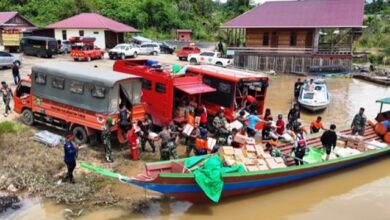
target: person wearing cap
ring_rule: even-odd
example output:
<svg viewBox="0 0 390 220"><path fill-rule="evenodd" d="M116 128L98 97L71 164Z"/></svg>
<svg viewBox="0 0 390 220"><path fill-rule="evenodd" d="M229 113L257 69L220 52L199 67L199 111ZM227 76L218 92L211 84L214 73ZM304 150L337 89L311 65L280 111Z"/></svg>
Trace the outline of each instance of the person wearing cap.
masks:
<svg viewBox="0 0 390 220"><path fill-rule="evenodd" d="M321 129L325 130L324 129L322 122L322 117L320 116L318 116L316 120L312 122L311 121L310 129L310 133L312 134L314 133L318 133Z"/></svg>
<svg viewBox="0 0 390 220"><path fill-rule="evenodd" d="M228 123L223 111L220 111L213 121L213 125L215 129L215 132L216 138L218 141L219 142L227 142L227 138L230 133L226 126Z"/></svg>
<svg viewBox="0 0 390 220"><path fill-rule="evenodd" d="M106 120L105 127L104 125L102 133L103 141L106 147L105 148L105 158L107 162L113 162L112 155L111 138L112 119L111 117L110 117L109 116Z"/></svg>
<svg viewBox="0 0 390 220"><path fill-rule="evenodd" d="M149 114L145 114L144 117L144 122L138 121L138 125L142 131L140 137L141 144L141 148L142 152L145 152L145 150L146 143L147 141L152 149L152 152L155 152L155 146L154 141L149 138L149 133L151 132L153 124L152 120L150 118Z"/></svg>
<svg viewBox="0 0 390 220"><path fill-rule="evenodd" d="M337 139L337 135L335 131L336 127L336 125L332 124L331 126L330 124L330 129L324 132L321 137L321 142L326 153L326 160L329 160L329 158L332 148L334 149L336 147Z"/></svg>
<svg viewBox="0 0 390 220"><path fill-rule="evenodd" d="M364 136L366 123L367 122L367 118L364 114L365 109L364 108L360 108L359 113L356 114L353 119L351 126L352 131L352 135L355 135L356 133L361 136Z"/></svg>
<svg viewBox="0 0 390 220"><path fill-rule="evenodd" d="M73 172L76 166L76 160L78 151L77 144L76 146L73 142L73 134L70 132L66 134L66 139L64 145L64 161L67 167L67 169L68 171L66 176L65 179L69 179L70 183L75 183L73 175Z"/></svg>
<svg viewBox="0 0 390 220"><path fill-rule="evenodd" d="M158 135L157 139L160 139L161 141L160 152L160 160L170 160L171 156L172 157L175 159L179 158L178 157L176 150L176 146L177 147L174 140L175 138L173 137L169 128L169 126L164 126L162 130Z"/></svg>
<svg viewBox="0 0 390 220"><path fill-rule="evenodd" d="M295 141L294 144L293 149L292 149L294 153L294 159L295 163L297 166L305 164L303 162L303 158L306 152L306 142L304 138L298 136Z"/></svg>

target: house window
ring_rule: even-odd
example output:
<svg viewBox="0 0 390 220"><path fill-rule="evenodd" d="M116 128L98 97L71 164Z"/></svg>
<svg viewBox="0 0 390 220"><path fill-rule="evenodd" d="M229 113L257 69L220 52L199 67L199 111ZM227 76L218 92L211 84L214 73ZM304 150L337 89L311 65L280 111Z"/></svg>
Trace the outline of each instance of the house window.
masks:
<svg viewBox="0 0 390 220"><path fill-rule="evenodd" d="M297 44L297 36L296 32L291 32L290 39L290 46L296 46Z"/></svg>
<svg viewBox="0 0 390 220"><path fill-rule="evenodd" d="M84 30L79 30L79 36L84 36Z"/></svg>
<svg viewBox="0 0 390 220"><path fill-rule="evenodd" d="M161 93L165 93L166 91L166 85L161 83L156 83L156 89L155 87L156 92Z"/></svg>
<svg viewBox="0 0 390 220"><path fill-rule="evenodd" d="M82 95L84 91L84 86L83 82L77 81L71 81L70 86L70 90L73 94L74 93Z"/></svg>
<svg viewBox="0 0 390 220"><path fill-rule="evenodd" d="M100 32L97 31L93 32L93 34L98 35L99 33Z"/></svg>
<svg viewBox="0 0 390 220"><path fill-rule="evenodd" d="M52 86L55 88L63 90L64 88L64 81L66 81L62 78L54 78L52 81Z"/></svg>
<svg viewBox="0 0 390 220"><path fill-rule="evenodd" d="M62 30L62 38L63 40L67 40L67 31L66 30Z"/></svg>
<svg viewBox="0 0 390 220"><path fill-rule="evenodd" d="M142 82L142 88L144 89L151 90L152 86L152 84L151 80L149 80L143 79Z"/></svg>
<svg viewBox="0 0 390 220"><path fill-rule="evenodd" d="M263 37L263 46L268 46L269 44L269 33L268 32L264 32Z"/></svg>

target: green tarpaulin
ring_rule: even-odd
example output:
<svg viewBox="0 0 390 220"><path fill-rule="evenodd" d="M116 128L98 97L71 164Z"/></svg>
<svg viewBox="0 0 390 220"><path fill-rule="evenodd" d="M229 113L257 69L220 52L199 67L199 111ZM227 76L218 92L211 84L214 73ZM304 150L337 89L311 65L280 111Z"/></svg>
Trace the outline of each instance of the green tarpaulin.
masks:
<svg viewBox="0 0 390 220"><path fill-rule="evenodd" d="M306 163L310 164L322 162L323 160L322 158L323 154L323 150L315 147L309 147L309 148L306 153L303 159L305 162Z"/></svg>

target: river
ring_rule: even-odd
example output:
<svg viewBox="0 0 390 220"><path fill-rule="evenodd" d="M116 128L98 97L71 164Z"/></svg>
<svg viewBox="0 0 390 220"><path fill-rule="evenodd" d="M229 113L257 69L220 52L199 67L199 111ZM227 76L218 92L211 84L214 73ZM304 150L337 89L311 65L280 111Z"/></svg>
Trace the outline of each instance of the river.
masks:
<svg viewBox="0 0 390 220"><path fill-rule="evenodd" d="M229 199L218 204L208 204L193 205L187 202L168 200L152 203L150 207L141 214L133 215L128 210L110 209L104 209L82 216L81 220L88 219L100 220L107 219L117 220L128 219L186 219L190 220L197 219L244 219L293 220L362 219L381 220L389 219L390 213L390 161L387 157L383 159L358 167L312 179L302 183L298 183L273 190ZM318 115L322 115L325 126L334 123L340 127L348 126L360 107L365 107L367 118L374 118L379 110L379 104L375 103L377 99L390 96L390 88L377 85L353 79L327 79L327 86L332 95L332 102L324 112L312 114L303 111L302 118L304 124L308 124ZM272 77L268 93L266 106L271 109L274 116L280 113L286 114L291 105L293 83L298 77L286 75ZM51 202L43 202L39 200L28 200L21 210L3 215L2 219L23 220L36 220L63 219L64 208ZM390 106L384 107L387 111Z"/></svg>

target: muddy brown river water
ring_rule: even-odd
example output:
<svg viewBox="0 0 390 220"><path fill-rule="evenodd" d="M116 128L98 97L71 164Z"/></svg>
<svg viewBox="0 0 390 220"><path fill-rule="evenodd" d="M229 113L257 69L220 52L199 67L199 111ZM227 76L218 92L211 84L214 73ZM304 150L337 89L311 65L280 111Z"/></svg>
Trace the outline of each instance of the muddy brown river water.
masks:
<svg viewBox="0 0 390 220"><path fill-rule="evenodd" d="M141 214L133 215L128 210L110 209L104 209L82 216L81 220L88 219L98 220L109 219L113 220L132 219L236 219L266 219L271 220L284 219L288 220L357 219L385 220L390 218L390 161L387 157L380 160L350 169L273 190L234 198L224 201L219 204L204 204L194 205L187 202L168 200L152 203L150 207ZM313 114L304 112L301 117L306 125L318 115L322 115L325 126L335 122L339 127L346 127L350 124L351 120L360 107L365 107L367 118L375 117L379 109L379 104L375 103L377 99L390 96L390 87L384 87L353 79L327 79L328 88L332 95L332 102L324 112ZM293 85L297 77L284 75L271 78L266 106L271 109L274 116L280 113L286 115L291 105ZM38 200L27 200L25 205L21 210L3 215L0 219L40 220L64 219L63 214L65 208L50 202L42 202ZM390 106L384 108L389 111ZM134 187L125 185L122 187Z"/></svg>

